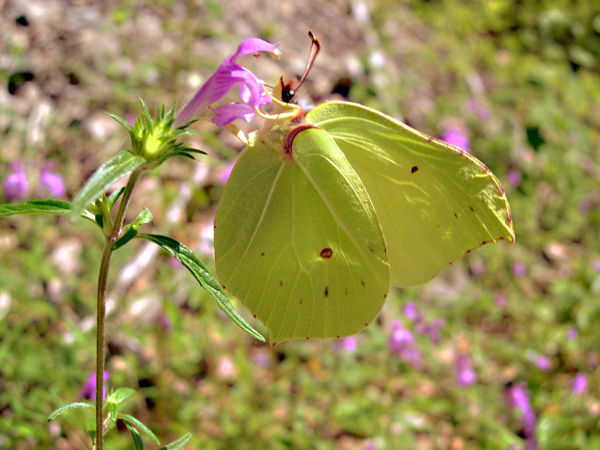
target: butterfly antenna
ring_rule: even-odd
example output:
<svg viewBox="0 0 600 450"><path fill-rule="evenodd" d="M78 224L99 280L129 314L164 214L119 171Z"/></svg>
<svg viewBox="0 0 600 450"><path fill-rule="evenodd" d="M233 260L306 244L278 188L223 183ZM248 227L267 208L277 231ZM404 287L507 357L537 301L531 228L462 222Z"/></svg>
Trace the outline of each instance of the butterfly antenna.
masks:
<svg viewBox="0 0 600 450"><path fill-rule="evenodd" d="M320 42L316 39L311 31L309 31L308 35L311 40L311 45L307 62L304 72L298 84L295 89L296 93L300 87L303 83L307 77L314 63L319 52L320 52L321 46Z"/></svg>

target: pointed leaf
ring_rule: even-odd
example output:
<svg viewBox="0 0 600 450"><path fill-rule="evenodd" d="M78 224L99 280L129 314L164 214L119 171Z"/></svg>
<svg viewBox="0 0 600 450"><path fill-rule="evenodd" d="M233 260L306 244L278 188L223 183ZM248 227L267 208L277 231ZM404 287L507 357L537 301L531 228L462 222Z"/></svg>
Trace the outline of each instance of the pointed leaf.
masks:
<svg viewBox="0 0 600 450"><path fill-rule="evenodd" d="M118 200L125 190L125 187L121 187L120 189L113 191L107 199L109 207L112 210L113 207L117 200Z"/></svg>
<svg viewBox="0 0 600 450"><path fill-rule="evenodd" d="M58 416L69 410L76 408L87 408L92 410L96 410L94 406L90 404L82 402L76 402L64 406L57 409L50 414L47 420L49 422L56 418Z"/></svg>
<svg viewBox="0 0 600 450"><path fill-rule="evenodd" d="M137 450L143 450L144 448L143 442L141 437L138 431L132 426L126 423L125 425L129 430L132 436L132 438L134 445L134 449Z"/></svg>
<svg viewBox="0 0 600 450"><path fill-rule="evenodd" d="M250 334L257 339L264 342L265 338L247 323L234 309L227 295L219 283L216 279L193 253L189 248L174 239L166 236L151 234L140 234L136 237L149 240L155 243L161 247L188 269L196 279L215 299L219 307L243 330Z"/></svg>
<svg viewBox="0 0 600 450"><path fill-rule="evenodd" d="M151 220L152 222L153 217L151 213L148 208L144 208L136 218L132 223L131 221L130 227L137 230L140 226L150 222Z"/></svg>
<svg viewBox="0 0 600 450"><path fill-rule="evenodd" d="M72 205L72 216L77 216L86 208L88 204L104 193L111 185L130 172L144 164L145 159L128 151L121 151L99 168L95 172L81 191L77 195Z"/></svg>
<svg viewBox="0 0 600 450"><path fill-rule="evenodd" d="M154 218L148 208L144 208L141 213L137 216L135 220L129 224L125 232L112 246L112 250L116 250L124 245L131 240L137 236L137 230L140 226L150 222Z"/></svg>
<svg viewBox="0 0 600 450"><path fill-rule="evenodd" d="M124 127L130 134L131 135L133 135L134 131L133 127L124 119L114 114L110 113L108 113L109 117L110 117Z"/></svg>
<svg viewBox="0 0 600 450"><path fill-rule="evenodd" d="M193 153L202 154L206 155L207 153L204 151L199 149L188 147L183 149L185 150L184 151L188 153Z"/></svg>
<svg viewBox="0 0 600 450"><path fill-rule="evenodd" d="M34 214L53 215L71 215L71 205L69 202L52 199L47 199L45 200L33 200L18 204L0 204L0 217L14 215L30 215ZM94 221L94 216L87 211L82 211L81 216L89 220Z"/></svg>
<svg viewBox="0 0 600 450"><path fill-rule="evenodd" d="M126 244L137 236L137 230L133 228L129 228L111 247L113 251L117 250Z"/></svg>
<svg viewBox="0 0 600 450"><path fill-rule="evenodd" d="M130 424L135 426L145 433L158 445L160 445L160 442L156 435L144 424L140 420L135 417L128 414L118 414L118 418L122 419Z"/></svg>
<svg viewBox="0 0 600 450"><path fill-rule="evenodd" d="M178 439L166 445L159 448L159 450L178 450L180 449L191 439L192 435L191 433L187 433Z"/></svg>
<svg viewBox="0 0 600 450"><path fill-rule="evenodd" d="M123 387L117 389L113 392L108 395L106 402L109 403L113 403L116 405L120 405L128 398L137 392L133 388Z"/></svg>

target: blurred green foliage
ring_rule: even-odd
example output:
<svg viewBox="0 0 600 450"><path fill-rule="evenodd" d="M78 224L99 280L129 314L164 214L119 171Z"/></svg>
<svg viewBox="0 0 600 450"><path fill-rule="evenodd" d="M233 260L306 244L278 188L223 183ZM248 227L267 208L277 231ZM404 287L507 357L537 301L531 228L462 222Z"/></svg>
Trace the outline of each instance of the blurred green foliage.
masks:
<svg viewBox="0 0 600 450"><path fill-rule="evenodd" d="M103 6L66 6L51 1L38 17L17 1L2 8L3 45L0 78L6 81L0 104L0 179L4 180L10 161L21 160L33 181L29 197L39 197L35 176L45 160L52 160L65 179L69 196L77 191L90 171L126 144L126 135L102 121L104 110L122 115L135 111L139 95L152 107L191 96L196 75L207 76L241 39L254 34L283 42L281 66L270 61L256 71L276 81L288 58L304 59L305 29L310 26L323 43L324 53L313 72L312 97L330 97L319 85L350 78L349 98L399 117L431 135L441 136L447 127L457 126L470 138L471 150L503 181L512 209L518 243L487 246L464 258L425 286L395 291L378 320L358 335L354 353L335 341L288 342L273 349L253 341L222 316L186 272L161 254L132 282L122 281L144 245L138 242L116 253L111 274L113 298L108 328L110 386L140 389L131 410L165 442L191 430L190 448L504 448L526 445L520 413L509 406L505 391L511 383L524 382L537 420L535 435L539 448L599 448L600 232L600 13L594 2L497 0L485 2L436 1L304 2L302 9L222 2L164 2L109 1ZM88 442L77 415L67 414L48 425L46 418L53 409L81 398L81 388L94 369L94 294L101 239L91 226L61 218L23 217L0 221L0 448L85 448ZM161 232L167 231L196 250L203 249L210 264L210 221L223 186L219 173L234 154L225 135L218 139L212 126L200 123L198 147L213 153L197 165L173 162L145 180L131 214L148 205ZM388 349L392 320L399 319L414 334L423 359L419 365L406 364ZM443 317L439 343L432 342L401 310L411 300L428 322ZM477 380L467 387L458 384L455 360L461 354L469 355ZM32 71L33 80L22 79L15 95L7 93L11 74ZM128 430L124 427L108 444L112 448L129 448ZM587 375L587 386L581 394L572 393L576 373ZM177 219L169 222L169 212L183 197L184 203ZM537 365L530 355L542 355L550 361L548 369ZM16 21L22 13L30 20L27 28ZM43 102L50 104L50 113L40 116ZM39 42L47 42L47 61Z"/></svg>

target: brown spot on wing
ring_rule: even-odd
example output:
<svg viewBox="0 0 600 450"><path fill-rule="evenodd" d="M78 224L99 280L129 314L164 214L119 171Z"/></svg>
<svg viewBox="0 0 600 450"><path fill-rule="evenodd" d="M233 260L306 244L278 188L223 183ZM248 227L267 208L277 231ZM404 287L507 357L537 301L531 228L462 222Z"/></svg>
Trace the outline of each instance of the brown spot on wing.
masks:
<svg viewBox="0 0 600 450"><path fill-rule="evenodd" d="M416 172L419 170L418 166L412 166L411 170L411 174L412 174Z"/></svg>
<svg viewBox="0 0 600 450"><path fill-rule="evenodd" d="M331 258L333 254L333 250L330 248L323 248L320 253L320 256L325 259L327 259Z"/></svg>

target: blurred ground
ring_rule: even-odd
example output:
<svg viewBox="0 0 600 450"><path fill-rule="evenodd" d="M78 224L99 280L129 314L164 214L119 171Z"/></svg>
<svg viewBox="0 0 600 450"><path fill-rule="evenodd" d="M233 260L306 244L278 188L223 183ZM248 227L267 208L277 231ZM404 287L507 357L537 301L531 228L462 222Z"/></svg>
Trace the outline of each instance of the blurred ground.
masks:
<svg viewBox="0 0 600 450"><path fill-rule="evenodd" d="M289 342L272 349L252 341L216 311L211 299L198 289L189 275L165 256L138 242L115 254L111 278L108 370L111 386L141 389L130 409L167 442L189 430L194 435L190 448L510 448L600 448L597 425L600 414L598 367L600 268L600 81L600 15L592 4L561 1L522 2L382 1L227 2L223 1L0 1L0 180L5 181L18 161L28 181L22 198L45 198L51 194L42 174L51 170L65 181L59 197L70 200L96 166L127 144L126 134L104 112L134 118L142 97L152 110L163 104L183 104L244 37L256 36L281 43L282 58L250 60L246 65L269 82L302 72L308 51L307 31L312 29L324 46L303 94L308 102L341 96L377 108L437 137L456 133L503 181L513 210L518 243L488 246L459 261L428 285L394 292L378 321L349 341ZM94 292L101 240L95 229L63 218L23 217L0 221L0 448L86 448L88 441L74 414L47 425L46 416L56 407L81 398L81 389L94 367ZM130 214L147 205L155 216L154 231L174 235L212 262L212 217L223 186L222 172L241 148L231 137L202 122L194 144L211 154L196 164L172 161L142 182ZM411 359L397 329L407 330L419 359ZM128 448L127 433L114 433L109 448Z"/></svg>

